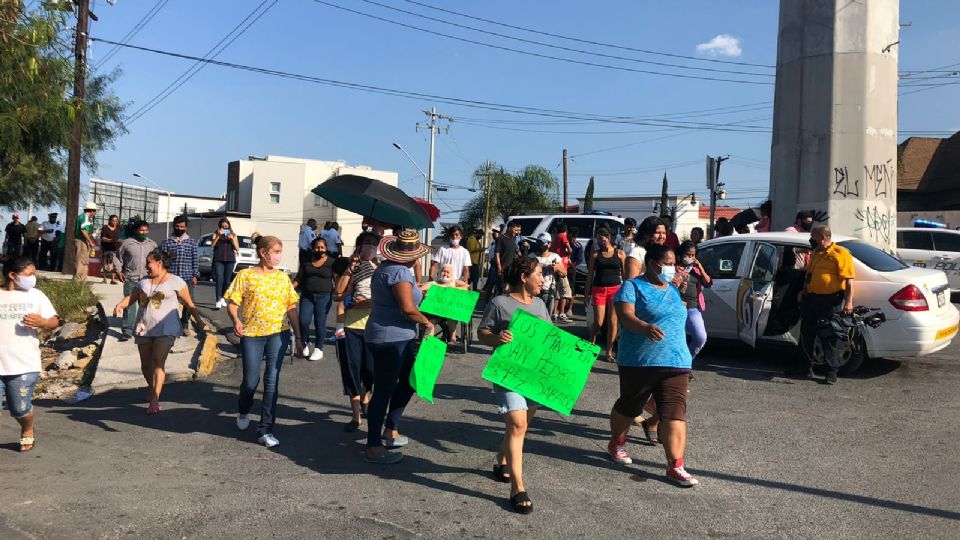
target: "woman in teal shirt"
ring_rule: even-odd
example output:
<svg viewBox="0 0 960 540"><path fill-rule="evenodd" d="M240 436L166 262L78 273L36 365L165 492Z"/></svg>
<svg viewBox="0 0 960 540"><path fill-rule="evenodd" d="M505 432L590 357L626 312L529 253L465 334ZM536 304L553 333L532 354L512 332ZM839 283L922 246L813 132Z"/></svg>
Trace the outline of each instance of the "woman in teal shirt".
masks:
<svg viewBox="0 0 960 540"><path fill-rule="evenodd" d="M682 487L692 487L699 482L684 470L683 461L686 439L686 397L692 358L686 343L685 329L687 310L679 292L672 283L676 269L674 252L665 245L649 244L646 248L643 274L624 283L614 300L622 330L617 359L620 383L620 396L611 410L611 439L607 448L611 457L617 463L633 463L626 449L626 436L632 424L652 394L660 418L659 439L663 444L667 460L666 478Z"/></svg>

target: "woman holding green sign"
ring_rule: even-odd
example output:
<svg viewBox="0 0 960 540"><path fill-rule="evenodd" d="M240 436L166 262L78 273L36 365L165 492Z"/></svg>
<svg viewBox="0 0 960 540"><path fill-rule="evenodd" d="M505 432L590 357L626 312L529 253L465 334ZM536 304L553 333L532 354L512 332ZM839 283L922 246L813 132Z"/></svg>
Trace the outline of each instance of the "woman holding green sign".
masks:
<svg viewBox="0 0 960 540"><path fill-rule="evenodd" d="M617 360L620 385L620 397L613 406L610 417L611 433L608 451L614 462L630 464L632 460L626 448L626 437L632 424L652 394L659 416L659 440L663 444L667 460L666 478L684 488L699 484L697 480L684 469L683 459L686 441L686 405L688 381L692 366L692 359L686 340L687 309L676 286L672 284L676 271L675 253L667 245L647 244L644 261L645 273L624 283L614 299L622 329Z"/></svg>
<svg viewBox="0 0 960 540"><path fill-rule="evenodd" d="M516 310L522 309L549 323L551 319L546 306L539 297L544 281L540 263L536 258L520 257L513 261L506 273L505 280L511 292L496 297L487 305L478 327L478 338L483 344L494 348L512 341L513 337L508 328ZM511 482L510 500L515 511L524 514L532 513L533 505L526 491L522 476L523 446L527 428L539 404L528 400L520 394L494 384L494 391L497 395L500 413L504 415L506 427L502 444L493 468L494 477L500 482Z"/></svg>
<svg viewBox="0 0 960 540"><path fill-rule="evenodd" d="M417 323L424 325L428 336L433 334L433 326L417 307L422 299L422 293L417 286L412 268L429 249L419 241L419 234L413 229L402 229L397 236L386 236L379 245L384 261L375 271L371 280L371 310L364 332L364 342L374 359L374 376L373 393L368 412L368 435L366 461L381 464L393 464L402 460L403 454L385 449L407 446L408 438L399 434L399 423L405 408L414 393L409 381L416 354Z"/></svg>

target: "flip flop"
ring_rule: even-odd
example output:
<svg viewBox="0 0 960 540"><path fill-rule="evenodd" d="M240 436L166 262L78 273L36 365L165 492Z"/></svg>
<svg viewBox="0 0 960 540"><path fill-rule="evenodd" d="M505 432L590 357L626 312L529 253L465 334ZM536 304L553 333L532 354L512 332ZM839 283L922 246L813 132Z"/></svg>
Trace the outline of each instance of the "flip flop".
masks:
<svg viewBox="0 0 960 540"><path fill-rule="evenodd" d="M521 514L530 514L533 510L532 502L526 492L525 491L519 492L510 497L510 501L513 506L513 510ZM522 503L531 503L526 505Z"/></svg>
<svg viewBox="0 0 960 540"><path fill-rule="evenodd" d="M493 471L494 479L499 482L505 483L509 483L511 480L511 474L507 465L505 464L494 464Z"/></svg>
<svg viewBox="0 0 960 540"><path fill-rule="evenodd" d="M19 451L22 453L28 452L34 448L36 440L35 435L33 436L22 436L20 440L20 447Z"/></svg>

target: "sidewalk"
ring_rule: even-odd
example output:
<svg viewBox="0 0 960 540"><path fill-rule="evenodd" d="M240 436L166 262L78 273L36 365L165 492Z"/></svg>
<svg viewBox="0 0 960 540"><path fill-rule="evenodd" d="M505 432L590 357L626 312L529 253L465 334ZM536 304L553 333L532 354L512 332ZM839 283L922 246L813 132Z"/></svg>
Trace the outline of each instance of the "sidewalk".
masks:
<svg viewBox="0 0 960 540"><path fill-rule="evenodd" d="M95 395L112 390L141 388L146 386L141 370L138 349L133 339L125 342L117 341L121 334L121 319L112 316L114 307L123 297L122 283L113 285L100 283L100 278L88 278L92 290L98 297L108 317L109 326L94 380L91 387ZM207 364L216 358L217 350L215 344L205 346L206 336L192 331L191 336L178 338L168 357L165 367L166 375L166 383L190 380L194 378L202 364ZM38 272L39 276L54 279L71 279L73 277L51 272Z"/></svg>

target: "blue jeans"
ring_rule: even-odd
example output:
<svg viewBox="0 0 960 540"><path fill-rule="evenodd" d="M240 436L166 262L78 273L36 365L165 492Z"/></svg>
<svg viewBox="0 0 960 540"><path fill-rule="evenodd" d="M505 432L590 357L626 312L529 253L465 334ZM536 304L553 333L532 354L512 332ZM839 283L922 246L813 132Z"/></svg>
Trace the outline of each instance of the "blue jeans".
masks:
<svg viewBox="0 0 960 540"><path fill-rule="evenodd" d="M686 333L688 337L688 347L691 355L694 359L704 346L707 340L707 335L703 319L702 314L698 308L688 308L688 312L686 324Z"/></svg>
<svg viewBox="0 0 960 540"><path fill-rule="evenodd" d="M289 344L289 332L285 331L266 336L245 336L241 338L241 348L243 372L243 379L240 387L238 408L241 415L248 415L253 405L254 395L259 384L261 362L265 362L261 416L258 430L259 434L272 433L276 418L276 407L278 399L279 376L283 361L283 355Z"/></svg>
<svg viewBox="0 0 960 540"><path fill-rule="evenodd" d="M325 341L326 329L326 321L332 302L332 293L315 293L305 292L300 295L299 319L301 330L305 344L307 343L311 321L313 322L315 330L315 345L318 349L322 349Z"/></svg>
<svg viewBox="0 0 960 540"><path fill-rule="evenodd" d="M235 266L235 261L213 261L212 268L215 286L216 301L222 299L233 278L233 270Z"/></svg>
<svg viewBox="0 0 960 540"><path fill-rule="evenodd" d="M122 334L133 337L139 303L137 302L132 302L124 311L122 322ZM138 285L138 280L124 276L125 280L123 284L123 293L125 297L130 295Z"/></svg>
<svg viewBox="0 0 960 540"><path fill-rule="evenodd" d="M416 346L414 340L386 343L366 343L374 359L374 377L373 394L368 409L367 417L368 423L368 447L378 447L383 446L381 434L385 424L386 429L394 430L399 429L399 424L406 406L409 402L414 392L409 382L410 375L416 355Z"/></svg>
<svg viewBox="0 0 960 540"><path fill-rule="evenodd" d="M39 379L39 372L32 372L18 375L0 376L0 395L5 396L8 410L9 409L11 416L17 419L22 418L30 414L33 410L32 401L35 386Z"/></svg>

